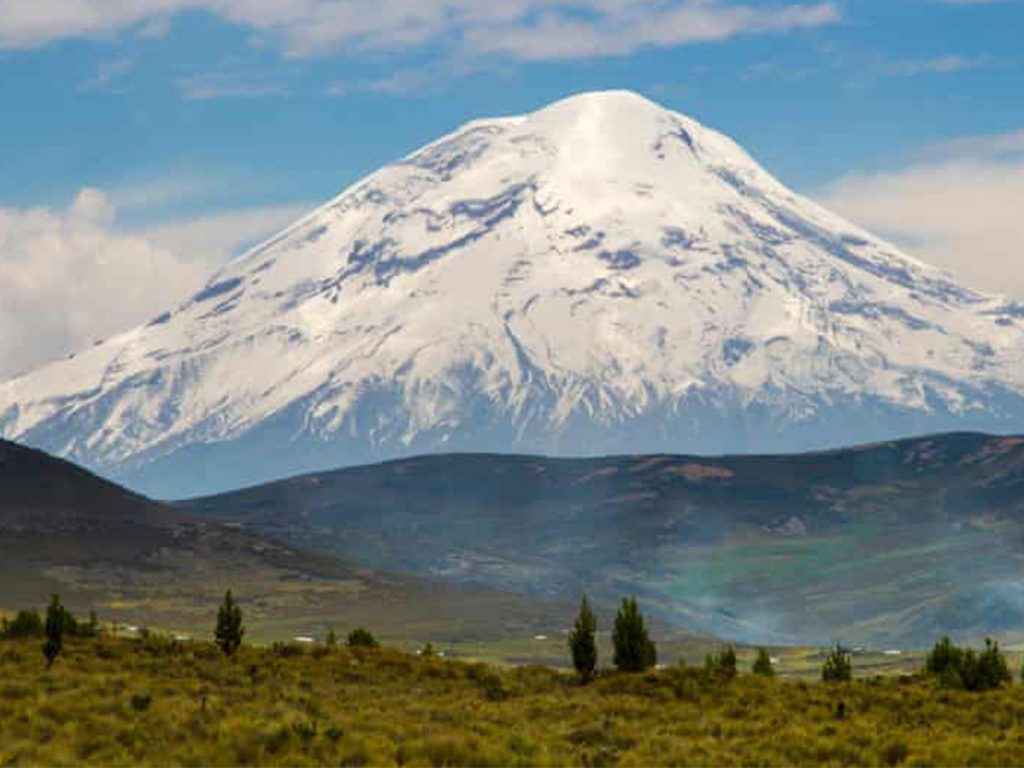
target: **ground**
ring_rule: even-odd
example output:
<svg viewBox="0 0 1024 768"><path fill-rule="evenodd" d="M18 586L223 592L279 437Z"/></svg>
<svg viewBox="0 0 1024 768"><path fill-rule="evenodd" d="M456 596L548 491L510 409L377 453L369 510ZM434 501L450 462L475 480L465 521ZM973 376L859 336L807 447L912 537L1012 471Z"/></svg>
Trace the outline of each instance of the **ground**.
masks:
<svg viewBox="0 0 1024 768"><path fill-rule="evenodd" d="M1017 684L984 694L944 691L926 678L907 675L878 676L855 660L855 682L830 686L804 679L763 679L744 674L732 681L713 678L696 668L676 666L633 676L604 671L592 685L580 686L569 672L543 667L504 667L420 656L392 649L362 652L293 646L247 647L229 661L208 642L175 643L159 637L132 639L107 636L94 640L73 640L51 670L46 668L37 641L0 641L0 764L283 765L669 765L912 764L1003 765L1024 763L1024 686Z"/></svg>

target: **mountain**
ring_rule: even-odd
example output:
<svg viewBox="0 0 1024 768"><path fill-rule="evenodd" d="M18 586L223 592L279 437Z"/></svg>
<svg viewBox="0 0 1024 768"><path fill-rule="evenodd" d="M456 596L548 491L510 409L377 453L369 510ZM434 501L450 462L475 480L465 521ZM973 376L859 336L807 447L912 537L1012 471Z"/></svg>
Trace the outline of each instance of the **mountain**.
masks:
<svg viewBox="0 0 1024 768"><path fill-rule="evenodd" d="M43 604L56 592L79 614L95 607L101 619L184 630L207 636L224 590L232 587L244 606L249 638L259 640L290 638L296 634L321 634L331 624L340 631L364 623L389 637L404 639L442 638L446 640L532 636L537 627L547 628L571 614L571 606L543 600L530 600L493 590L451 587L426 578L382 573L241 531L237 527L199 519L125 490L67 462L0 440L0 613Z"/></svg>
<svg viewBox="0 0 1024 768"><path fill-rule="evenodd" d="M1024 417L1024 307L971 290L784 187L727 137L629 92L576 96L526 116L474 122L367 177L290 228L221 269L198 294L143 326L0 386L0 434L68 457L154 495L173 498L252 483L301 471L437 451L516 452L573 455L652 451L710 453L808 449L943 430L1013 431Z"/></svg>
<svg viewBox="0 0 1024 768"><path fill-rule="evenodd" d="M1021 580L1024 537L1024 438L952 434L805 455L704 458L666 455L571 459L485 455L437 455L316 474L177 505L189 513L239 524L243 529L327 552L372 567L544 597L575 597L584 592L601 605L634 593L657 617L689 631L754 642L825 643L839 640L899 648L928 646L944 633L978 641L987 634L1011 640L1024 636L1024 587Z"/></svg>

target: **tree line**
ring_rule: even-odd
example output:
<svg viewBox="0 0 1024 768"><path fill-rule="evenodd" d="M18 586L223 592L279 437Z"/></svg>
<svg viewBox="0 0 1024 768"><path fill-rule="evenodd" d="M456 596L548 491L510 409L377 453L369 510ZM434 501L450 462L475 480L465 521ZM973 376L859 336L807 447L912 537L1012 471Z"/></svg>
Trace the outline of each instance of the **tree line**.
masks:
<svg viewBox="0 0 1024 768"><path fill-rule="evenodd" d="M983 651L955 645L948 637L943 637L926 656L923 672L937 680L941 687L971 691L991 690L1013 681L1008 665L997 641L986 639ZM33 610L21 610L11 619L0 619L0 639L44 638L41 649L48 668L64 652L64 637L95 638L101 633L95 612L90 612L88 620L80 620L64 607L58 595L53 595L44 616ZM612 630L613 665L620 673L646 672L657 664L657 651L635 596L623 599L615 617ZM574 670L583 684L589 683L598 674L597 616L584 595L568 639L568 647ZM235 656L241 647L245 633L242 609L228 589L217 611L213 635L214 643L229 658ZM850 682L853 677L852 652L837 644L830 651L821 669L821 679L828 683ZM726 681L738 675L737 653L732 645L706 657L704 667L706 672ZM345 645L351 649L375 649L380 645L370 631L360 625L347 634ZM775 677L774 662L767 648L759 647L750 672L758 676ZM332 628L325 637L325 644L329 649L338 645L338 639ZM432 645L428 642L418 653L425 657L436 655ZM276 642L272 649L281 653L287 653L287 646Z"/></svg>

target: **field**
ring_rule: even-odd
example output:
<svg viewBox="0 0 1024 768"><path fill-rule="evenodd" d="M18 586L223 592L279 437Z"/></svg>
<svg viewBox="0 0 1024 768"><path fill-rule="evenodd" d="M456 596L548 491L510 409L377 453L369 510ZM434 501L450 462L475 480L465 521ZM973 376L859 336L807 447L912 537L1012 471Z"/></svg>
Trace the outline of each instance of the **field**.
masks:
<svg viewBox="0 0 1024 768"><path fill-rule="evenodd" d="M945 691L921 676L878 676L856 664L854 683L829 685L802 679L716 678L694 667L678 666L638 675L603 672L594 683L581 687L569 673L539 666L505 667L419 656L395 650L360 651L292 646L246 647L231 661L206 642L175 643L161 638L130 639L105 635L93 640L72 640L52 669L46 669L37 641L0 641L0 764L299 765L781 765L785 764L932 765L1003 765L1024 763L1024 686L1018 684L985 694Z"/></svg>

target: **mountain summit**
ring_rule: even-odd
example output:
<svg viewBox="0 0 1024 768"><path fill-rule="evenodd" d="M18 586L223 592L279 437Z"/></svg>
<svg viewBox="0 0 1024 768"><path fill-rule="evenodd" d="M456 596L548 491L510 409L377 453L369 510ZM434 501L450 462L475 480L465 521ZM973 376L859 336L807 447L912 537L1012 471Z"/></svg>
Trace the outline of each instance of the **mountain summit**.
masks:
<svg viewBox="0 0 1024 768"><path fill-rule="evenodd" d="M141 327L0 386L0 434L70 457L154 494L181 497L310 469L437 450L542 452L556 454L779 451L878 439L918 430L1019 428L1024 412L1024 308L968 288L785 188L727 137L633 93L582 94L521 117L477 121L372 174L283 232L224 267L190 300Z"/></svg>

